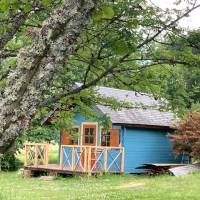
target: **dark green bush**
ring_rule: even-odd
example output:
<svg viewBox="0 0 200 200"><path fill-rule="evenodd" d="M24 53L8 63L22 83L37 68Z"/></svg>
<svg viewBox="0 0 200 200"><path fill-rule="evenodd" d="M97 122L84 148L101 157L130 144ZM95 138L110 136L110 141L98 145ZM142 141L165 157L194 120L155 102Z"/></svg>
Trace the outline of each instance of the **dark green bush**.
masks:
<svg viewBox="0 0 200 200"><path fill-rule="evenodd" d="M16 158L14 153L8 153L4 154L4 155L0 157L0 169L3 171L12 171L16 170L19 166L19 162Z"/></svg>

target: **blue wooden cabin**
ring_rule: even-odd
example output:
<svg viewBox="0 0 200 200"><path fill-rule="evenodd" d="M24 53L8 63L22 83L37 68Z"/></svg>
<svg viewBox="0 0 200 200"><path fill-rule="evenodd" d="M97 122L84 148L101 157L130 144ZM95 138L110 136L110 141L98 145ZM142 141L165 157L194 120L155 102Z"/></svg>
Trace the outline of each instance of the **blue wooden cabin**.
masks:
<svg viewBox="0 0 200 200"><path fill-rule="evenodd" d="M170 112L161 112L159 109L160 102L149 95L138 93L131 91L105 87L97 87L97 91L102 95L115 98L119 101L124 101L137 105L141 104L146 106L146 108L140 108L142 107L128 109L124 108L120 110L112 110L109 106L96 105L95 112L109 116L112 123L110 131L104 131L100 123L91 118L88 119L79 113L77 113L73 122L74 128L78 135L78 139L74 140L63 128L61 132L59 145L60 149L59 157L64 166L72 166L72 162L74 162L74 166L83 165L87 168L86 163L90 162L90 168L111 171L118 171L128 173L139 173L144 171L137 169L138 166L147 163L180 163L180 159L176 158L173 153L171 141L168 139L167 134L172 131L172 126L175 119L174 114ZM91 147L89 152L87 147Z"/></svg>

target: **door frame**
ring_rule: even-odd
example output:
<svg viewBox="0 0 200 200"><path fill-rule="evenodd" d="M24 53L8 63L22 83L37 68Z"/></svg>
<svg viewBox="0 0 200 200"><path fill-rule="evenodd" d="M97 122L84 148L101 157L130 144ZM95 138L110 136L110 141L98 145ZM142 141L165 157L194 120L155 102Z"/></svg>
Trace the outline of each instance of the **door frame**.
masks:
<svg viewBox="0 0 200 200"><path fill-rule="evenodd" d="M96 128L96 144L94 145L90 145L93 146L98 146L98 133L99 135L98 130L98 122L82 122L81 125L81 145L83 145L83 138L84 140L83 136L84 130L83 131L84 125L90 125L94 126L95 124Z"/></svg>

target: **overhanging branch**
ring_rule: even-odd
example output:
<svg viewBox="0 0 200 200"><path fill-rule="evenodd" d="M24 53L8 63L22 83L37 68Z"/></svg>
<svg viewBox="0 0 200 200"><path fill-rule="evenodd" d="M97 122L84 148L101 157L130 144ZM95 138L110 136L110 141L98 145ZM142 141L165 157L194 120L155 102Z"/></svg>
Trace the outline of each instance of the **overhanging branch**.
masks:
<svg viewBox="0 0 200 200"><path fill-rule="evenodd" d="M0 58L14 57L16 57L17 56L17 52L16 51L6 50L0 50Z"/></svg>

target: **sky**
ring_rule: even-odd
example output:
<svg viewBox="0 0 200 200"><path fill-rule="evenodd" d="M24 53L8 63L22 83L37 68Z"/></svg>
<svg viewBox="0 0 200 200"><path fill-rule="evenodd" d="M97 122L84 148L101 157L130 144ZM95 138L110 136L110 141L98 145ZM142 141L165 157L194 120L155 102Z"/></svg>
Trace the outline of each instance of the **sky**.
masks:
<svg viewBox="0 0 200 200"><path fill-rule="evenodd" d="M200 28L200 8L198 8L192 12L189 17L185 18L184 19L180 21L180 25L185 28L193 29L197 29ZM151 2L152 2L156 5L163 9L168 8L175 8L173 7L180 9L185 7L185 4L179 5L180 6L175 6L173 3L176 1L174 0L151 0ZM197 0L197 4L200 4L200 0Z"/></svg>

